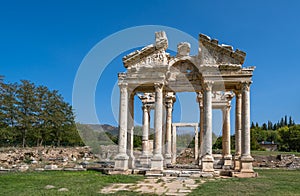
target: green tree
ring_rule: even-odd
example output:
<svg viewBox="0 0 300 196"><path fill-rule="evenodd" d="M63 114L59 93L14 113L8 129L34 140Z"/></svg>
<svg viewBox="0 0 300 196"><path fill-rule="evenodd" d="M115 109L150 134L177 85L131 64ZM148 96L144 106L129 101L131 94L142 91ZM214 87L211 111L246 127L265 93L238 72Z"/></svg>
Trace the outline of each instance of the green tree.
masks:
<svg viewBox="0 0 300 196"><path fill-rule="evenodd" d="M20 85L17 90L17 120L17 129L20 130L21 134L22 142L22 146L25 147L26 146L26 142L27 132L31 130L33 126L36 122L37 121L36 114L37 109L35 92L35 88L34 84L26 80L22 80Z"/></svg>
<svg viewBox="0 0 300 196"><path fill-rule="evenodd" d="M8 84L0 83L0 144L5 143L13 143L17 145L21 144L24 148L26 145L37 146L44 144L53 144L58 145L62 142L67 145L82 144L80 137L76 129L72 107L64 101L62 96L56 91L50 91L46 86L40 86L36 87L32 82L23 79L20 84Z"/></svg>

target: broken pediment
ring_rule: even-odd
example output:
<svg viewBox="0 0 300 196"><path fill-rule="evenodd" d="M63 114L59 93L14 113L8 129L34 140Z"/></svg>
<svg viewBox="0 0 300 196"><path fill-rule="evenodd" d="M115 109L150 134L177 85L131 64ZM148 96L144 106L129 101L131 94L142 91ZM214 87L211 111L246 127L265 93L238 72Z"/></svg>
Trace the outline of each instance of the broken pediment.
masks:
<svg viewBox="0 0 300 196"><path fill-rule="evenodd" d="M199 55L200 63L203 65L241 65L243 64L245 59L246 53L238 49L234 51L232 46L227 45L223 44L219 45L218 40L214 39L212 39L204 34L200 34L199 37L199 44L200 48L199 51Z"/></svg>
<svg viewBox="0 0 300 196"><path fill-rule="evenodd" d="M177 52L176 56L172 56L168 53L165 52L168 47L168 41L165 31L155 32L155 43L149 45L145 47L140 50L137 50L123 57L123 62L124 66L128 69L139 70L140 67L150 68L154 68L171 65L174 59L191 58L197 59L193 63L198 67L213 67L220 68L220 70L239 70L244 62L246 53L242 51L237 49L234 51L232 46L221 44L216 39L212 39L204 34L199 34L199 52L197 56L190 56L190 50L191 46L190 43L182 42L177 45Z"/></svg>
<svg viewBox="0 0 300 196"><path fill-rule="evenodd" d="M126 69L127 68L143 66L148 66L150 67L156 65L166 65L168 62L168 58L169 54L164 51L168 48L168 40L165 32L163 31L161 32L156 32L155 35L155 44L152 44L145 47L140 50L135 51L123 57L123 63Z"/></svg>

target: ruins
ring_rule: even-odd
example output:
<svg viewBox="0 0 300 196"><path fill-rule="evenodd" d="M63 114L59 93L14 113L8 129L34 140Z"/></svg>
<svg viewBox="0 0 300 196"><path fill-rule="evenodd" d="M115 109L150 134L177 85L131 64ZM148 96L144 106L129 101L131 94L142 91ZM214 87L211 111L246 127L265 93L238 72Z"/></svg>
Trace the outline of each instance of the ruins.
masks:
<svg viewBox="0 0 300 196"><path fill-rule="evenodd" d="M127 71L118 75L118 83L120 90L119 129L119 136L118 153L115 158L114 173L130 173L138 168L136 164L137 160L147 174L155 173L161 175L168 165L176 164L176 126L190 126L195 127L195 156L199 170L204 173L215 173L214 158L212 150L212 109L221 109L223 114L222 148L223 169L238 174L245 174L250 176L254 173L252 164L253 160L250 151L250 86L252 82L252 77L255 67L242 67L246 53L238 49L234 51L232 46L221 44L216 40L202 34L199 35L199 53L194 56L190 56L190 43L184 42L177 44L177 54L173 56L166 52L168 43L166 32L155 32L155 43L133 52L123 57L123 63ZM195 92L196 99L199 104L200 120L194 124L172 123L173 106L178 92ZM143 136L142 153L140 157L135 157L133 153L134 103L134 97L138 94L143 106ZM231 100L235 96L235 154L231 156L230 141L230 120ZM154 127L155 135L153 145L153 153L149 150L150 110L154 110Z"/></svg>

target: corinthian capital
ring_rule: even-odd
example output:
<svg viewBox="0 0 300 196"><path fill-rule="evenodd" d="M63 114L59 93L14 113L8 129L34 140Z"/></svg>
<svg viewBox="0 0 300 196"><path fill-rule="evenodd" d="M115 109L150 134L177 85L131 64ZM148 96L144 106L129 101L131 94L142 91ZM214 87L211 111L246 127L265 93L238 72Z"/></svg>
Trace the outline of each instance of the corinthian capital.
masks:
<svg viewBox="0 0 300 196"><path fill-rule="evenodd" d="M241 87L242 91L250 91L250 86L252 82L250 81L242 81L241 83Z"/></svg>
<svg viewBox="0 0 300 196"><path fill-rule="evenodd" d="M202 88L206 91L212 91L212 89L214 82L212 81L204 81L202 84Z"/></svg>

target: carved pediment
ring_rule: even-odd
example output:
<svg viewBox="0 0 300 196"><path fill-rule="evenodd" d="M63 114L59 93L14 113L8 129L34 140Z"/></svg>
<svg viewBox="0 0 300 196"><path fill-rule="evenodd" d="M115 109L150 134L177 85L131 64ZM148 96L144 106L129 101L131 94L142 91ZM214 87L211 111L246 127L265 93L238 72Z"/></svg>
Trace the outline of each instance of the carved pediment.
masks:
<svg viewBox="0 0 300 196"><path fill-rule="evenodd" d="M161 32L156 32L155 35L155 43L154 45L152 44L145 47L140 50L135 51L123 57L123 63L125 67L126 68L142 66L150 66L162 64L167 64L168 60L167 59L168 53L164 52L168 47L168 40L164 31Z"/></svg>
<svg viewBox="0 0 300 196"><path fill-rule="evenodd" d="M202 65L229 65L233 64L234 65L241 65L243 64L245 59L246 53L242 51L237 49L234 51L232 46L221 44L223 45L219 45L218 40L214 39L212 39L204 34L200 34L199 37L199 42L200 48L199 57Z"/></svg>

